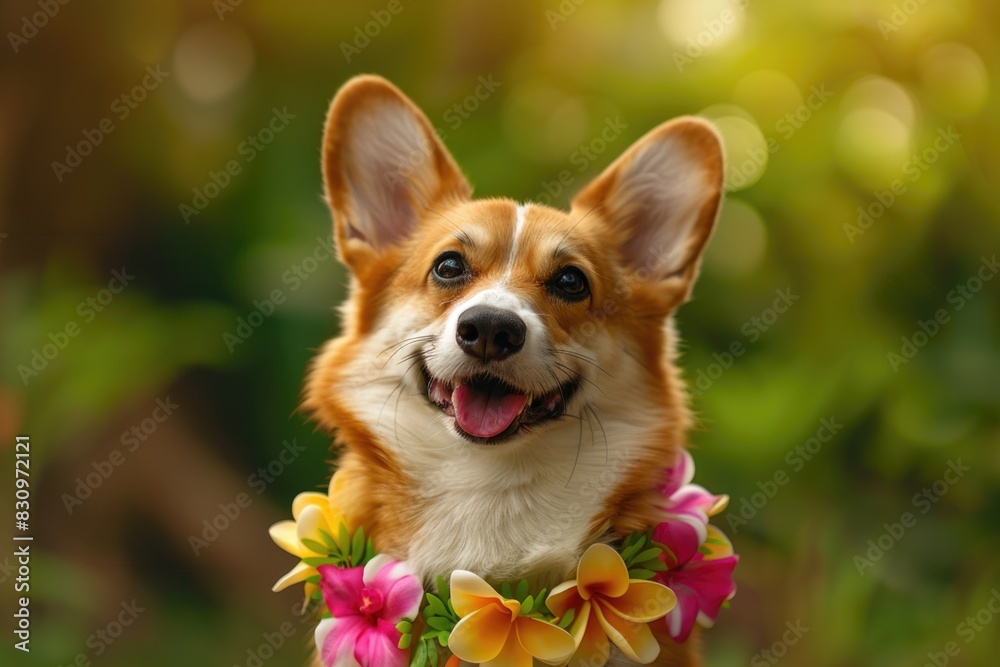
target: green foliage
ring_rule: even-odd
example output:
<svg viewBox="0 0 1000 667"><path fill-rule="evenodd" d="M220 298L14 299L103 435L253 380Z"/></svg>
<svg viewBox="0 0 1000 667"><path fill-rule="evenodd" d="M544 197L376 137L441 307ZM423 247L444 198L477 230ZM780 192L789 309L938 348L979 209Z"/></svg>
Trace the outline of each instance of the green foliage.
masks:
<svg viewBox="0 0 1000 667"><path fill-rule="evenodd" d="M620 551L628 569L630 578L649 580L653 578L657 572L667 571L666 565L659 559L665 548L652 541L652 531L634 532L626 536Z"/></svg>
<svg viewBox="0 0 1000 667"><path fill-rule="evenodd" d="M351 535L345 525L340 523L337 539L321 530L322 543L303 538L302 543L312 551L325 555L318 557L303 558L303 562L313 567L324 565L333 565L343 568L362 566L368 563L376 554L372 541L366 537L363 526L359 526L357 530Z"/></svg>

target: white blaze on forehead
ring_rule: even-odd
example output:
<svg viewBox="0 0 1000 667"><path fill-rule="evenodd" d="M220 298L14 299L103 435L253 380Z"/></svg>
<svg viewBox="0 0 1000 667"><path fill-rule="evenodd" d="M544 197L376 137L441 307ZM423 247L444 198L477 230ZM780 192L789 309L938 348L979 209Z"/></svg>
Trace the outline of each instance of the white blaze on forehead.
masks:
<svg viewBox="0 0 1000 667"><path fill-rule="evenodd" d="M502 285L507 283L513 270L519 248L520 239L525 223L527 205L518 204L516 208L514 228L512 237L511 248L505 272L501 281Z"/></svg>

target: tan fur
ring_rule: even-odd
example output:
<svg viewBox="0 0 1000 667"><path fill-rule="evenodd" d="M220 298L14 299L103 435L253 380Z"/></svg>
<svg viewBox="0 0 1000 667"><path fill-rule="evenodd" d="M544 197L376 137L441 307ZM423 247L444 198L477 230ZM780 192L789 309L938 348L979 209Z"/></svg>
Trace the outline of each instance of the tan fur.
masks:
<svg viewBox="0 0 1000 667"><path fill-rule="evenodd" d="M334 437L341 452L338 467L350 473L353 484L353 511L362 516L379 549L405 560L428 508L404 462L358 415L354 395L346 385L345 370L363 354L367 337L379 329L388 315L403 309L421 322L441 319L457 301L501 279L512 243L515 202L499 199L470 201L471 188L419 109L392 85L378 77L354 78L340 91L331 106L324 139L323 167L329 203L335 215L335 234L340 255L352 273L349 298L343 307L343 335L329 342L311 366L303 404ZM540 314L553 344L561 347L580 337L582 326L598 326L645 370L641 390L664 420L645 436L621 482L607 491L600 511L590 518L588 536L578 547L581 551L611 528L619 536L654 525L658 518L653 489L684 440L690 421L683 385L672 362L674 341L665 320L687 298L697 274L700 254L709 237L721 197L722 165L718 137L702 120L680 119L662 125L641 139L575 198L570 212L532 205L518 245L521 249L506 279L507 288ZM412 113L423 133L428 169L410 189L392 192L419 213L419 220L405 237L387 244L363 236L350 226L359 216L351 191L358 159L377 159L351 143L357 121L380 104L390 104ZM663 249L650 248L650 261L632 266L618 250L635 238L636 203L631 191L621 185L630 167L643 158L643 149L667 139L692 155L702 167L707 194L680 251L665 256ZM576 304L553 300L544 289L544 277L569 262L581 268L590 277L591 299ZM444 290L428 282L428 267L443 250L462 251L472 269L473 279L459 289ZM697 631L685 645L665 639L657 665L683 667L700 665L700 637ZM666 261L672 262L667 275L656 277Z"/></svg>

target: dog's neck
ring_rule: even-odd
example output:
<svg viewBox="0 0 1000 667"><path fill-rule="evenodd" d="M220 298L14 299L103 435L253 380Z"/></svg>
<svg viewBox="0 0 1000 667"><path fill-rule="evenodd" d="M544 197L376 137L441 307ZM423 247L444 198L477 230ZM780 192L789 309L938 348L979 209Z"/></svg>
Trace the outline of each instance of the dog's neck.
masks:
<svg viewBox="0 0 1000 667"><path fill-rule="evenodd" d="M525 577L545 586L554 585L570 576L584 548L607 535L610 523L599 518L607 507L609 499L628 476L635 446L643 441L644 433L634 424L605 419L601 423L586 409L582 418L569 416L510 448L474 446L456 440L454 434L441 434L421 445L411 441L406 448L412 455L400 462L423 503L406 558L428 579L458 569L466 569L496 581L515 581Z"/></svg>

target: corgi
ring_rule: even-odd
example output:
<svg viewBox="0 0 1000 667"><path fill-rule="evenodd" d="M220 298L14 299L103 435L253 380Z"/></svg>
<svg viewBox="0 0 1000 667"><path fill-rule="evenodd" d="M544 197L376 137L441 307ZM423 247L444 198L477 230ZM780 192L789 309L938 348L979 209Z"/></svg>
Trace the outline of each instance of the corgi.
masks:
<svg viewBox="0 0 1000 667"><path fill-rule="evenodd" d="M529 580L548 587L572 577L585 548L657 524L657 483L683 447L691 421L684 385L675 361L678 340L671 315L689 296L724 193L721 138L707 121L687 116L667 122L645 134L573 198L569 211L504 198L473 199L471 186L421 110L391 83L377 76L359 76L344 84L330 106L322 146L322 171L339 257L350 273L349 295L342 307L342 334L327 343L310 366L303 405L335 438L340 467L352 482L352 512L362 516L379 549L411 564L426 582L460 568L494 581ZM686 667L701 664L698 636L680 644L664 638L656 665ZM614 652L609 665L633 664Z"/></svg>

